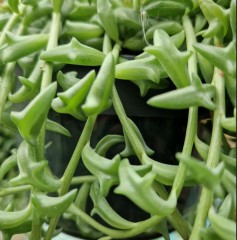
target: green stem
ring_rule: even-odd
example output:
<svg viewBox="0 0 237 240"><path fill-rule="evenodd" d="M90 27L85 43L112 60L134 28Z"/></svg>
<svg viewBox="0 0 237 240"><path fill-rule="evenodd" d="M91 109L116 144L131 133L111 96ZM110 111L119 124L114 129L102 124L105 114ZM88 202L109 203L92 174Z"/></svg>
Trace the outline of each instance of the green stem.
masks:
<svg viewBox="0 0 237 240"><path fill-rule="evenodd" d="M67 167L63 175L62 180L62 185L60 191L60 196L66 194L71 184L72 179L79 161L81 157L82 150L83 148L90 139L96 119L96 116L92 116L88 118L77 145L75 149ZM60 216L56 216L58 217L55 217L50 220L49 227L46 233L45 239L47 240L51 240Z"/></svg>
<svg viewBox="0 0 237 240"><path fill-rule="evenodd" d="M52 24L50 30L50 34L49 39L46 50L52 49L52 48L56 47L58 43L59 31L61 20L61 15L62 14L53 12L52 17ZM53 64L51 63L43 62L43 71L41 85L41 91L47 87L52 82L53 68ZM44 157L45 134L45 124L43 124L40 134L38 138L36 149L36 151L38 159L43 159Z"/></svg>
<svg viewBox="0 0 237 240"><path fill-rule="evenodd" d="M32 226L32 230L30 238L32 240L41 240L41 230L42 222L41 218L37 213L34 207L33 210L33 215Z"/></svg>
<svg viewBox="0 0 237 240"><path fill-rule="evenodd" d="M112 99L113 105L117 115L128 138L131 142L133 148L137 156L141 163L142 163L142 157L145 152L142 144L133 130L128 119L117 91L115 86L114 85L112 92Z"/></svg>
<svg viewBox="0 0 237 240"><path fill-rule="evenodd" d="M133 9L137 11L140 11L141 5L141 0L133 0Z"/></svg>
<svg viewBox="0 0 237 240"><path fill-rule="evenodd" d="M182 153L187 156L187 155L190 156L192 152L194 142L194 138L197 132L198 109L197 107L191 107L189 110L187 127L185 137ZM197 73L197 60L196 55L192 46L196 41L195 34L192 24L188 16L189 15L184 15L183 18L183 25L186 36L187 50L192 51L193 53L188 62L188 69L190 77L192 76L192 73ZM176 192L177 197L179 196L183 186L185 177L187 170L185 164L182 162L180 162L178 170L173 184L172 191Z"/></svg>
<svg viewBox="0 0 237 240"><path fill-rule="evenodd" d="M73 185L79 185L84 183L87 182L89 183L95 181L96 179L96 177L92 175L87 175L89 176L83 176L73 177L70 184Z"/></svg>
<svg viewBox="0 0 237 240"><path fill-rule="evenodd" d="M136 155L142 164L142 159L144 154L146 154L144 148L142 144L133 130L132 126L131 128L127 117L120 99L116 89L114 85L112 96L112 100L114 107L114 108L126 134L128 137L136 154ZM177 209L171 215L168 219L173 225L176 229L181 235L186 240L188 235L189 237L189 227L188 227L186 222L183 218L182 216ZM158 183L156 183L156 187L155 189L162 198L166 199L168 198L168 194L165 188L162 184ZM181 225L182 229L180 227Z"/></svg>
<svg viewBox="0 0 237 240"><path fill-rule="evenodd" d="M12 187L6 188L0 191L0 197L3 197L9 195L23 192L28 191L32 190L31 189L31 186L29 185L26 185L22 186Z"/></svg>
<svg viewBox="0 0 237 240"><path fill-rule="evenodd" d="M11 90L12 85L14 81L14 74L16 63L14 62L12 62L7 64L3 74L2 79L0 83L0 123L2 123L2 115L4 110L5 104L7 100L8 95Z"/></svg>
<svg viewBox="0 0 237 240"><path fill-rule="evenodd" d="M6 35L7 32L12 30L12 29L17 23L19 19L20 15L15 13L14 13L8 21L6 25L4 27L1 33L0 38L0 47L4 44Z"/></svg>
<svg viewBox="0 0 237 240"><path fill-rule="evenodd" d="M129 238L130 237L136 236L144 232L150 228L155 226L160 223L160 221L164 218L159 216L154 216L148 219L141 222L135 227L133 229L127 230L116 230L106 227L102 225L96 221L91 217L73 204L70 208L73 212L83 220L96 229L109 236L112 238L117 239Z"/></svg>
<svg viewBox="0 0 237 240"><path fill-rule="evenodd" d="M224 115L225 111L225 93L224 78L224 74L217 68L215 68L214 71L213 81L212 82L216 88L216 95L215 99L216 105L216 109L213 116L213 125L211 141L206 164L208 168L213 168L217 166L219 159L221 151L222 137L222 133L221 120ZM208 212L212 204L213 196L213 192L207 189L208 188L203 188L201 194L199 202L197 209L196 217L191 235L190 240L197 240L201 239L200 234L200 229L204 227L205 225Z"/></svg>

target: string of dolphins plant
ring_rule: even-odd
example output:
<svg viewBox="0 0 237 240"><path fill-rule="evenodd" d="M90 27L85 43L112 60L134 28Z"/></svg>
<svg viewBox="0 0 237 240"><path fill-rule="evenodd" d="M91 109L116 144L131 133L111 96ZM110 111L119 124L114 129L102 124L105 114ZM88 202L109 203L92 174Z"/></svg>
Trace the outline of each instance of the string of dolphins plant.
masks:
<svg viewBox="0 0 237 240"><path fill-rule="evenodd" d="M61 217L73 219L81 237L105 240L114 239L135 238L146 232L160 233L165 239L169 239L168 226L177 231L183 239L235 239L236 231L236 94L236 0L130 0L125 1L107 0L40 0L8 0L0 3L0 121L1 133L6 129L13 135L20 139L0 163L0 228L4 239L10 239L15 233L25 233L32 239L51 239L58 233L57 226ZM152 89L165 91L150 98L147 103L150 107L177 110L188 109L186 132L182 150L176 153L177 165L170 165L153 158L154 151L148 147L140 130L127 114L116 88L116 81L130 80L139 90L142 98ZM45 155L51 149L46 140L46 135L52 131L70 138L70 132L58 122L49 119L52 111L62 114L70 115L84 126L73 153L62 176L55 176ZM90 145L97 118L110 107L114 108L123 130L123 135L112 134L103 136L94 146ZM147 219L136 222L126 219L109 204L107 197L112 190L117 195L122 195L143 211L150 215ZM179 208L178 203L182 189L199 187L200 193L193 205L194 217L189 219ZM65 72L66 65L91 67L87 74L79 79L77 72ZM110 159L106 153L119 143L123 143L124 149ZM90 175L74 176L80 160L89 171ZM211 128L205 136L200 136L200 131L203 121L209 121ZM134 59L125 59L122 52L126 50L133 51ZM87 212L87 204L89 197L94 204L91 214ZM133 165L129 159L135 155L139 161L139 165ZM203 119L202 111L208 112L210 119ZM97 221L93 214L99 215L103 222ZM43 227L47 222L47 230Z"/></svg>

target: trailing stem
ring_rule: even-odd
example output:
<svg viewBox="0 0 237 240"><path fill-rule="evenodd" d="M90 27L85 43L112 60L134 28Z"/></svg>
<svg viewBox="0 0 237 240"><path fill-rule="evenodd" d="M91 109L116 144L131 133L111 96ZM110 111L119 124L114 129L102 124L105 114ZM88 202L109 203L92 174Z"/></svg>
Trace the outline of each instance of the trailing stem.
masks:
<svg viewBox="0 0 237 240"><path fill-rule="evenodd" d="M215 67L212 83L216 88L216 95L215 99L216 105L216 109L213 116L213 124L212 135L206 165L210 168L216 167L218 163L221 150L222 140L222 134L221 119L225 112L225 97L224 75L222 71ZM198 206L197 207L197 212L196 217L191 235L190 240L196 240L200 239L200 229L204 227L205 225L208 212L212 204L213 196L213 192L204 187L202 190Z"/></svg>
<svg viewBox="0 0 237 240"><path fill-rule="evenodd" d="M74 174L79 161L81 157L81 153L83 148L90 139L94 126L96 120L96 116L91 116L93 117L89 117L83 129L83 131L78 142L76 147L65 171L62 178L62 184L59 195L62 196L67 193L67 192L69 188ZM53 235L60 216L56 216L58 217L55 217L50 220L49 227L46 233L45 239L47 240L51 240Z"/></svg>

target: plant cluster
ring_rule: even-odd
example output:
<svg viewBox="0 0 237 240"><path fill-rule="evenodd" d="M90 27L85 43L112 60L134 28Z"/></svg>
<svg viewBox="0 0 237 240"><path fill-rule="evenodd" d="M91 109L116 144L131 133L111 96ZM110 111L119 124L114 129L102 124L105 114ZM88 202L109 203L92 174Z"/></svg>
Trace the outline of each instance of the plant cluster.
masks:
<svg viewBox="0 0 237 240"><path fill-rule="evenodd" d="M76 222L81 236L104 240L136 237L145 232L160 232L165 238L169 240L168 225L177 231L183 239L223 239L234 240L236 233L236 157L235 153L236 111L236 0L66 0L7 0L0 4L0 111L1 133L6 130L12 134L20 134L20 140L17 147L13 146L7 157L1 144L0 189L0 229L5 239L10 239L15 233L27 233L31 239L37 240L42 238L49 240L57 233L56 227L61 216L72 219ZM177 110L188 109L188 116L186 130L182 151L176 153L177 165L170 165L153 158L154 151L148 147L138 127L127 115L116 89L115 81L130 80L139 90L142 98L152 89L165 89L164 93L156 95L148 100L147 104L155 108L172 109ZM70 137L69 131L57 122L49 119L50 111L73 116L79 122L84 122L84 127L73 153L61 178L55 176L45 157L50 148L47 144L45 135L52 131ZM123 129L123 135L107 134L93 147L90 142L97 117L112 105ZM108 201L107 196L112 191L117 195L122 195L151 217L138 222L129 221L115 211ZM191 220L181 213L177 203L182 189L187 186L200 189L200 194L193 208L194 216ZM66 65L81 66L89 66L92 70L80 79L75 71L64 71ZM73 176L80 160L92 175L80 176ZM124 143L124 149L110 159L106 153L118 143ZM198 134L203 121L208 121L211 127L203 137ZM125 59L122 53L128 51L135 53L134 59ZM89 197L93 203L91 215L86 211ZM139 165L133 165L130 159L133 155L139 160ZM203 119L201 113L204 109L209 115L209 119ZM102 219L102 223L93 218L94 213ZM48 223L48 229L43 229L43 223Z"/></svg>

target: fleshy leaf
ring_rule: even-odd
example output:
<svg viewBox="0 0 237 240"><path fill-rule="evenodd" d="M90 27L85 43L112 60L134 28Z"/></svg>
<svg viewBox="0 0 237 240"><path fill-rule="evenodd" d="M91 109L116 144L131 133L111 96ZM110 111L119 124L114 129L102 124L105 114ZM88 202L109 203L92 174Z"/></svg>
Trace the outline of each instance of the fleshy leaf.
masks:
<svg viewBox="0 0 237 240"><path fill-rule="evenodd" d="M58 62L68 64L78 65L89 66L97 66L101 65L104 59L105 55L100 51L82 44L74 38L73 38L69 44L62 45L46 51L41 54L40 57L43 60L51 62Z"/></svg>
<svg viewBox="0 0 237 240"><path fill-rule="evenodd" d="M9 6L12 11L18 14L19 12L19 5L18 7L19 3L19 0L7 0Z"/></svg>
<svg viewBox="0 0 237 240"><path fill-rule="evenodd" d="M188 75L187 66L187 61L191 54L190 52L181 52L175 47L170 38L168 34L164 31L160 29L159 30L155 30L154 35L154 39L155 37L160 40L158 41L160 42L156 41L156 46L150 46L145 48L145 51L155 56L178 89L189 85L190 84L190 80Z"/></svg>
<svg viewBox="0 0 237 240"><path fill-rule="evenodd" d="M23 141L20 145L17 151L17 160L19 171L19 175L11 179L9 183L13 186L18 186L22 184L29 184L43 191L49 192L58 190L61 184L60 180L57 179L53 177L52 176L49 172L47 168L48 166L48 162L44 160L38 161L37 162L36 156L35 149L25 141Z"/></svg>
<svg viewBox="0 0 237 240"><path fill-rule="evenodd" d="M80 79L75 76L77 76L77 72L75 71L73 71L65 73L65 74L60 71L57 74L57 80L59 84L63 89L64 91L71 87L76 83L80 81Z"/></svg>
<svg viewBox="0 0 237 240"><path fill-rule="evenodd" d="M223 38L227 32L228 28L229 14L229 10L226 10L212 0L198 0L199 5L203 13L209 24L209 25L208 29L203 32L203 31L200 32L204 38L207 38L216 36L222 38Z"/></svg>
<svg viewBox="0 0 237 240"><path fill-rule="evenodd" d="M42 61L38 61L30 75L29 78L26 78L19 76L19 79L23 86L18 89L15 93L9 94L9 98L12 102L17 103L32 99L39 91L40 86L40 82L42 73L41 67Z"/></svg>
<svg viewBox="0 0 237 240"><path fill-rule="evenodd" d="M206 161L208 155L209 147L208 145L203 142L196 136L195 137L195 146L198 152L202 158ZM223 153L221 153L220 156L220 160L224 162L227 168L235 172L236 170L236 159L233 157L227 155Z"/></svg>
<svg viewBox="0 0 237 240"><path fill-rule="evenodd" d="M94 205L94 207L91 214L97 214L106 222L113 227L120 229L131 229L137 225L137 223L131 222L123 218L117 213L113 210L113 209L109 204L106 199L101 192L99 186L98 182L94 182L91 187L90 194L92 200Z"/></svg>
<svg viewBox="0 0 237 240"><path fill-rule="evenodd" d="M51 0L54 12L59 13L61 9L63 2L63 0Z"/></svg>
<svg viewBox="0 0 237 240"><path fill-rule="evenodd" d="M94 38L97 38L101 36L104 32L104 30L98 25L93 23L78 21L73 21L67 20L65 23L63 30L62 36L64 36L75 37L77 40L82 41Z"/></svg>
<svg viewBox="0 0 237 240"><path fill-rule="evenodd" d="M92 70L82 79L80 80L65 91L57 94L58 96L57 98L53 99L52 104L52 108L57 112L62 113L69 114L78 119L84 121L86 118L84 114L81 109L81 105L82 105L95 78L95 72L96 71Z"/></svg>
<svg viewBox="0 0 237 240"><path fill-rule="evenodd" d="M51 102L55 94L57 85L56 86L56 82L54 82L45 89L32 100L22 111L18 112L11 112L11 113L10 117L13 122L18 128L21 135L27 142L33 145L35 145L36 141L37 138L41 128L46 119L49 110L51 105Z"/></svg>
<svg viewBox="0 0 237 240"><path fill-rule="evenodd" d="M107 135L102 138L97 144L95 148L95 152L101 156L105 156L108 150L114 145L118 143L124 142L124 137L120 135L116 135L112 134L114 135Z"/></svg>
<svg viewBox="0 0 237 240"><path fill-rule="evenodd" d="M214 230L221 238L226 239L227 235L228 236L228 240L235 240L236 238L236 222L232 220L226 218L216 213L215 212L213 208L212 207L209 211L208 217L209 217L211 223Z"/></svg>
<svg viewBox="0 0 237 240"><path fill-rule="evenodd" d="M27 36L16 36L9 32L6 35L7 40L8 44L4 47L0 49L0 54L1 56L0 63L6 64L6 63L15 61L23 57L31 54L38 51L44 47L46 46L48 39L48 35L46 34L38 34Z"/></svg>
<svg viewBox="0 0 237 240"><path fill-rule="evenodd" d="M111 52L106 55L106 56L102 64L94 82L93 83L89 91L84 104L82 105L82 109L84 113L86 116L97 115L104 111L106 109L110 107L111 103L111 99L110 99L114 82L115 68L115 59L112 52Z"/></svg>
<svg viewBox="0 0 237 240"><path fill-rule="evenodd" d="M153 150L148 147L141 133L136 125L132 120L128 118L129 124L130 122L130 127L131 127L142 144L146 153L148 156L153 154L154 152ZM126 157L134 155L136 155L130 142L124 131L125 141L125 149L119 154L123 157Z"/></svg>
<svg viewBox="0 0 237 240"><path fill-rule="evenodd" d="M100 184L101 191L104 197L105 196L107 195L110 189L110 187L117 183L118 183L118 169L120 161L120 159L119 155L117 155L112 159L108 159L97 154L94 149L91 148L89 143L87 143L83 149L82 154L82 159L85 165L90 172L97 177Z"/></svg>
<svg viewBox="0 0 237 240"><path fill-rule="evenodd" d="M56 197L52 197L48 196L44 193L36 191L32 192L31 196L31 200L34 206L37 213L41 216L46 217L44 216L50 217L54 217L62 213L68 208L75 198L77 193L77 189L74 189L62 196Z"/></svg>
<svg viewBox="0 0 237 240"><path fill-rule="evenodd" d="M155 174L151 172L148 173L142 177L138 175L134 169L132 168L127 158L120 163L119 170L119 176L120 182L119 186L115 189L115 193L123 195L127 197L138 206L145 211L153 215L166 216L173 212L176 206L177 199L174 191L172 196L171 194L168 200L165 200L159 197L152 187L153 182L155 177Z"/></svg>
<svg viewBox="0 0 237 240"><path fill-rule="evenodd" d="M166 185L171 186L173 185L174 180L177 173L178 167L177 165L172 165L159 162L152 159L146 155L144 153L142 160L143 164L150 165L152 166L152 171L155 175L155 179L159 182ZM185 178L185 186L188 186L196 184L196 181L194 181L194 177L189 173L188 172Z"/></svg>
<svg viewBox="0 0 237 240"><path fill-rule="evenodd" d="M59 133L69 137L71 136L70 132L68 130L58 123L54 121L47 119L46 122L46 128L47 130Z"/></svg>
<svg viewBox="0 0 237 240"><path fill-rule="evenodd" d="M115 72L115 76L117 79L130 80L138 81L141 80L150 80L156 83L159 83L160 79L160 75L161 75L163 71L157 59L153 57L147 57L147 58L131 60L116 65Z"/></svg>
<svg viewBox="0 0 237 240"><path fill-rule="evenodd" d="M13 228L18 226L25 222L31 215L32 211L32 209L31 204L28 204L28 205L25 209L17 211L12 212L8 212L0 210L0 228L1 230Z"/></svg>
<svg viewBox="0 0 237 240"><path fill-rule="evenodd" d="M176 153L176 158L184 163L192 174L195 179L209 189L212 190L220 183L224 170L224 163L222 162L215 168L211 169L197 159L193 157L189 156L186 156L180 153Z"/></svg>
<svg viewBox="0 0 237 240"><path fill-rule="evenodd" d="M119 30L117 21L114 15L113 10L109 1L107 0L97 0L97 13L101 22L102 25L109 37L116 42L119 41Z"/></svg>
<svg viewBox="0 0 237 240"><path fill-rule="evenodd" d="M210 110L214 110L215 108L215 104L211 101L214 96L215 92L215 88L213 85L209 84L201 84L200 80L197 76L193 76L193 84L190 86L184 87L180 89L173 90L153 97L148 100L147 103L153 107L157 107L169 109L183 109L188 108L193 106L197 106L204 107Z"/></svg>
<svg viewBox="0 0 237 240"><path fill-rule="evenodd" d="M196 43L193 46L198 53L199 53L209 61L215 66L222 70L227 74L231 75L232 77L236 77L236 53L235 55L236 49L236 45L235 41L231 41L228 46L224 48L217 47L204 44Z"/></svg>

